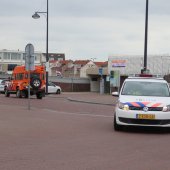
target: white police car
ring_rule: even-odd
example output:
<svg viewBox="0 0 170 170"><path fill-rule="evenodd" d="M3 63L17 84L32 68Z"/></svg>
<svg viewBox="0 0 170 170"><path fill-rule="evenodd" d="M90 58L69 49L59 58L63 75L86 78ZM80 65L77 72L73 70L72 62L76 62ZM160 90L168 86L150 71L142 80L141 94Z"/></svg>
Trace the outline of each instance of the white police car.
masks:
<svg viewBox="0 0 170 170"><path fill-rule="evenodd" d="M135 77L128 77L124 82L121 89L119 94L115 92L112 93L113 96L118 95L119 95L118 103L117 104L115 109L114 122L114 129L116 130L120 130L124 126L130 125L141 126L153 126L166 127L170 127L170 88L168 83L163 78L155 77L154 77L150 75L135 75Z"/></svg>

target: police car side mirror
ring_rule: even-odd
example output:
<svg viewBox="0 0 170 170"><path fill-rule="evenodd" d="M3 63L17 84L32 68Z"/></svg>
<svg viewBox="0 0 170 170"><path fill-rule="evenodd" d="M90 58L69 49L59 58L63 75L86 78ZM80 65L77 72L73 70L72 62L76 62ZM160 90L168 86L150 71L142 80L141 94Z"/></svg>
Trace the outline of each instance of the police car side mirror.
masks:
<svg viewBox="0 0 170 170"><path fill-rule="evenodd" d="M112 96L114 96L118 97L119 96L119 92L112 92Z"/></svg>

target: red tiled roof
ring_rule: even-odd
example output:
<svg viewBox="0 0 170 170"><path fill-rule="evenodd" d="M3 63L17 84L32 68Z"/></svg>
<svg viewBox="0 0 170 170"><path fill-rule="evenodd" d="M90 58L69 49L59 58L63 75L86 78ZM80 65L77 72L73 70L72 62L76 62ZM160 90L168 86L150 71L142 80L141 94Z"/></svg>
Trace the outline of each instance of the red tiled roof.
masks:
<svg viewBox="0 0 170 170"><path fill-rule="evenodd" d="M65 65L71 62L74 62L71 60L61 60L59 61L61 64L65 64Z"/></svg>
<svg viewBox="0 0 170 170"><path fill-rule="evenodd" d="M75 63L73 64L85 65L91 60L77 60L73 62Z"/></svg>
<svg viewBox="0 0 170 170"><path fill-rule="evenodd" d="M99 67L107 66L108 62L107 61L105 62L94 62L94 64L95 64Z"/></svg>

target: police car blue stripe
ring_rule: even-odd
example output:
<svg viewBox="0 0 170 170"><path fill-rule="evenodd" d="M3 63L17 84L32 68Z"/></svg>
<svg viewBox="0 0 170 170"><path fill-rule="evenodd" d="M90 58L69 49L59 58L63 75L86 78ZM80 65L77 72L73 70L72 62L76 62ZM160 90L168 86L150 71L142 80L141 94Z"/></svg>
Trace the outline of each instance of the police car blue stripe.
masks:
<svg viewBox="0 0 170 170"><path fill-rule="evenodd" d="M146 107L145 106L144 104L140 102L135 102L142 107Z"/></svg>
<svg viewBox="0 0 170 170"><path fill-rule="evenodd" d="M127 102L123 104L127 104L129 106L133 106L132 103L128 102Z"/></svg>

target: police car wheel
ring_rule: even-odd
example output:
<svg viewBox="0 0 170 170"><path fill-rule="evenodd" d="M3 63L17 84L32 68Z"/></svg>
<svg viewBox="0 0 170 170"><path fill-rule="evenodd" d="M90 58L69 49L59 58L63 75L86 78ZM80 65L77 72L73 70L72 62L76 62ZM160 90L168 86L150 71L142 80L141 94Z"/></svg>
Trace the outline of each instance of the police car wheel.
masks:
<svg viewBox="0 0 170 170"><path fill-rule="evenodd" d="M116 119L116 115L114 115L114 119L113 126L115 131L119 131L122 130L122 126L117 124Z"/></svg>

